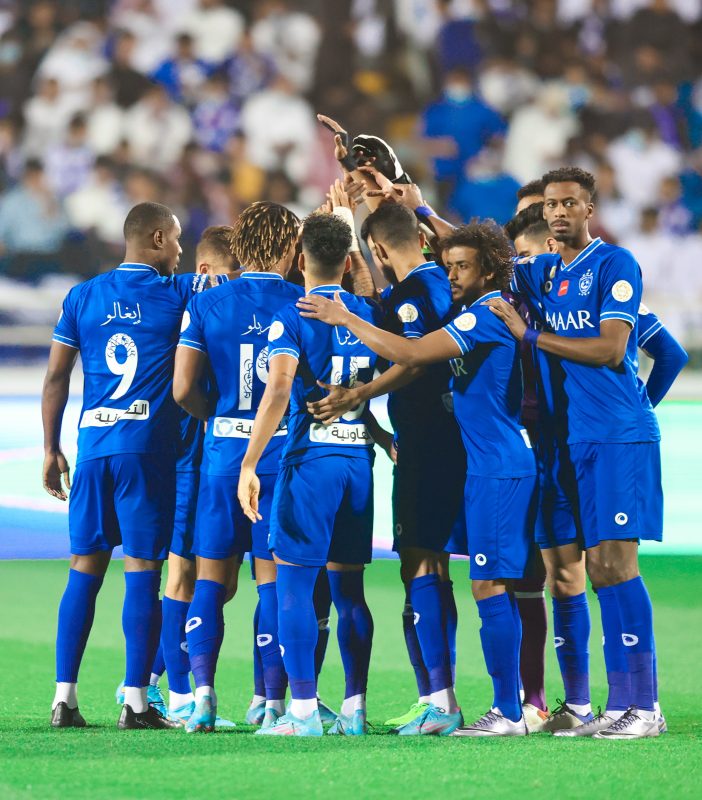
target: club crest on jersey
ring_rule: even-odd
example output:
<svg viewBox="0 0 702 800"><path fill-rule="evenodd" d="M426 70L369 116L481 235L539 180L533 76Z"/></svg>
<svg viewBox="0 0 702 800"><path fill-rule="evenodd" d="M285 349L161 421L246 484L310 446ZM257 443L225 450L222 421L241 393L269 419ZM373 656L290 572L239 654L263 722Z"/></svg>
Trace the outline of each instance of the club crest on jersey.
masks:
<svg viewBox="0 0 702 800"><path fill-rule="evenodd" d="M594 277L592 270L588 269L579 279L579 292L582 297L588 295L593 285Z"/></svg>
<svg viewBox="0 0 702 800"><path fill-rule="evenodd" d="M620 280L615 283L612 288L612 295L614 299L620 302L627 302L633 295L633 287L627 280Z"/></svg>
<svg viewBox="0 0 702 800"><path fill-rule="evenodd" d="M568 293L569 285L569 280L563 280L560 284L557 294L560 297L564 296Z"/></svg>
<svg viewBox="0 0 702 800"><path fill-rule="evenodd" d="M412 303L405 303L398 308L397 315L400 321L404 323L410 323L415 322L418 318L418 310Z"/></svg>
<svg viewBox="0 0 702 800"><path fill-rule="evenodd" d="M454 326L460 331L465 332L472 330L477 324L477 320L476 315L470 312L467 312L457 317L454 322Z"/></svg>

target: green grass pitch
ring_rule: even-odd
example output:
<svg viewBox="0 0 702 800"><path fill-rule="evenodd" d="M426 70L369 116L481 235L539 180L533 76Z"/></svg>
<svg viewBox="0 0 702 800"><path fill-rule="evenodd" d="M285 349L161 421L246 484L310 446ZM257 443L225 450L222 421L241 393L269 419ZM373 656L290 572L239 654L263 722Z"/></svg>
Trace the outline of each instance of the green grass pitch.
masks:
<svg viewBox="0 0 702 800"><path fill-rule="evenodd" d="M376 624L369 694L369 718L374 727L367 738L275 739L254 736L243 724L230 733L188 736L180 731L117 732L118 711L112 696L123 672L123 642L120 623L122 589L121 563L113 564L100 595L94 628L81 672L80 707L91 727L85 730L53 731L48 724L53 688L53 646L56 611L66 576L66 562L0 562L0 640L3 687L0 702L0 798L173 798L177 797L378 798L592 798L702 798L702 731L699 694L702 659L702 557L661 556L642 559L655 607L662 703L671 732L660 738L630 743L559 739L542 734L519 740L403 739L386 734L382 720L404 710L416 695L399 622L402 603L397 562L378 561L367 570L368 596ZM217 677L221 714L242 721L251 693L251 620L256 594L243 566L239 594L226 610L227 630ZM451 563L460 616L457 690L467 721L485 712L492 693L480 652L477 615L469 593L466 562ZM333 707L339 703L344 685L337 645L332 636L321 680L321 695ZM606 699L597 604L593 601L592 663L594 705ZM555 656L549 647L547 687L551 705L560 693Z"/></svg>

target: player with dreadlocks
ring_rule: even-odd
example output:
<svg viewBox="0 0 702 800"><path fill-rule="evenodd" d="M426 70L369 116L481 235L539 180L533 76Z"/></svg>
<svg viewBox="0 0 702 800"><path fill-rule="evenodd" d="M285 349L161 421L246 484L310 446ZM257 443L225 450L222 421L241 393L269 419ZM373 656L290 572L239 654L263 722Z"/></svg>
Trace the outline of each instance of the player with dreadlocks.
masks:
<svg viewBox="0 0 702 800"><path fill-rule="evenodd" d="M244 270L239 279L212 291L210 303L190 303L185 313L176 358L174 382L174 398L192 416L208 422L204 442L192 549L197 559L197 579L185 629L190 660L196 686L195 703L185 727L188 732L213 730L217 704L213 680L224 631L222 608L228 594L234 593L243 552L252 552L260 600L256 642L261 656L267 716L274 721L283 710L286 680L277 640L277 609L274 566L267 548L267 529L258 524L254 530L237 509L236 480L256 412L267 380L267 333L276 310L298 298L302 290L285 279L293 264L300 220L286 208L274 203L256 202L243 211L229 235L230 247ZM269 505L286 431L284 421L263 458L261 503ZM217 390L216 397L204 391L201 378L209 373Z"/></svg>

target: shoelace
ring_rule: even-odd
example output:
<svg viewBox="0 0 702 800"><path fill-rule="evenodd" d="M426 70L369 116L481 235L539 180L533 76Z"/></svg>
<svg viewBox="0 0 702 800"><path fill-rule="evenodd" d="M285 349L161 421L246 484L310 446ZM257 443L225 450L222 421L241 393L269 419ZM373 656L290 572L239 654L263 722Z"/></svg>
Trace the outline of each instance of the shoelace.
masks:
<svg viewBox="0 0 702 800"><path fill-rule="evenodd" d="M562 699L556 698L556 707L550 716L556 717L562 714L567 713L572 713L566 703Z"/></svg>
<svg viewBox="0 0 702 800"><path fill-rule="evenodd" d="M469 727L476 728L486 728L494 722L498 720L498 716L491 710L490 710L478 720Z"/></svg>
<svg viewBox="0 0 702 800"><path fill-rule="evenodd" d="M624 730L640 718L636 713L634 707L630 707L617 721L610 726L608 730L619 732Z"/></svg>

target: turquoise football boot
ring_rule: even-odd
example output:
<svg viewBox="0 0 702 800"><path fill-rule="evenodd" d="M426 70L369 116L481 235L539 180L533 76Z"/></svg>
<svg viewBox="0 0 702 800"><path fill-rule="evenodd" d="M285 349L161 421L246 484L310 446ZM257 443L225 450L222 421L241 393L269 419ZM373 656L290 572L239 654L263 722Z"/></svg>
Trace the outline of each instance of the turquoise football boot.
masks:
<svg viewBox="0 0 702 800"><path fill-rule="evenodd" d="M196 701L194 711L184 726L187 733L203 732L208 733L213 732L215 727L217 706L213 704L211 696L205 696Z"/></svg>
<svg viewBox="0 0 702 800"><path fill-rule="evenodd" d="M281 713L277 711L273 708L266 708L265 710L263 719L261 725L262 730L263 729L271 728L282 715Z"/></svg>
<svg viewBox="0 0 702 800"><path fill-rule="evenodd" d="M396 734L405 736L414 735L435 735L448 736L464 723L460 709L454 713L449 713L435 705L431 704L427 710L410 722L396 730Z"/></svg>
<svg viewBox="0 0 702 800"><path fill-rule="evenodd" d="M124 704L124 680L118 686L115 692L115 699L117 704L122 705Z"/></svg>
<svg viewBox="0 0 702 800"><path fill-rule="evenodd" d="M259 726L263 723L266 707L266 701L264 699L256 703L252 702L249 707L246 713L245 720L246 724Z"/></svg>
<svg viewBox="0 0 702 800"><path fill-rule="evenodd" d="M167 717L168 715L168 711L167 706L160 688L159 686L150 684L147 691L147 703L157 709L162 716Z"/></svg>
<svg viewBox="0 0 702 800"><path fill-rule="evenodd" d="M362 709L357 709L352 716L347 716L339 714L331 728L327 731L327 735L341 735L352 736L365 735L367 732L366 710Z"/></svg>
<svg viewBox="0 0 702 800"><path fill-rule="evenodd" d="M290 713L287 713L277 719L274 724L267 728L260 728L255 735L318 737L323 736L323 729L320 717L319 711L315 710L311 716L303 720L296 717Z"/></svg>
<svg viewBox="0 0 702 800"><path fill-rule="evenodd" d="M317 697L320 718L323 725L333 725L336 721L338 715L329 707Z"/></svg>

